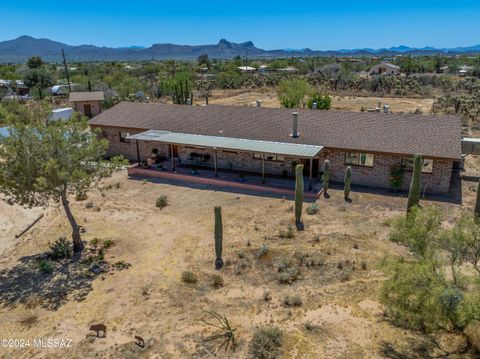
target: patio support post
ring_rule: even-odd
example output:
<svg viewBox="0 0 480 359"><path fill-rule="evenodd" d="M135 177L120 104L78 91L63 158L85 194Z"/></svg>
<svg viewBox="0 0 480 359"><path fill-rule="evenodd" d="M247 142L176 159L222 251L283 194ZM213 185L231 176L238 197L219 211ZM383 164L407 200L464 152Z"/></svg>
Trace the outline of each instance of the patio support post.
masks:
<svg viewBox="0 0 480 359"><path fill-rule="evenodd" d="M170 144L170 149L171 161L173 170L175 173L175 163L173 151L173 146L174 145Z"/></svg>
<svg viewBox="0 0 480 359"><path fill-rule="evenodd" d="M262 183L265 184L265 155L263 152L262 157Z"/></svg>
<svg viewBox="0 0 480 359"><path fill-rule="evenodd" d="M320 155L318 158L318 183L320 183L322 179L321 178L321 170L320 159Z"/></svg>
<svg viewBox="0 0 480 359"><path fill-rule="evenodd" d="M309 190L312 190L312 179L313 163L313 158L310 158L309 176Z"/></svg>
<svg viewBox="0 0 480 359"><path fill-rule="evenodd" d="M214 148L214 167L215 177L218 177L217 168L217 150L218 149Z"/></svg>
<svg viewBox="0 0 480 359"><path fill-rule="evenodd" d="M136 144L137 160L138 166L140 166L140 156L139 145L138 140L136 140Z"/></svg>

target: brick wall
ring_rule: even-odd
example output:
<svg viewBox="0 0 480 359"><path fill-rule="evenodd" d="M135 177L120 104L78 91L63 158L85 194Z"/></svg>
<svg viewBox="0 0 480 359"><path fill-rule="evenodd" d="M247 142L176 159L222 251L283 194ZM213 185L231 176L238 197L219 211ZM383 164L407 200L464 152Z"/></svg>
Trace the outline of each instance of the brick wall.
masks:
<svg viewBox="0 0 480 359"><path fill-rule="evenodd" d="M390 169L395 165L401 165L401 156L381 154L375 154L373 167L352 166L352 184L383 188L390 188ZM449 190L452 171L453 161L434 159L432 173L422 173L422 190L428 193L446 194ZM234 153L217 150L217 168L240 170L262 173L262 161L253 157L253 153ZM142 132L144 130L122 128L104 127L100 135L109 140L110 144L107 153L108 157L121 154L133 162L137 160L136 144L134 140L129 143L120 142L119 132L127 132L131 134ZM343 183L345 170L345 152L333 149L324 148L320 154L320 171L325 159L329 159L331 164L331 181ZM200 165L214 168L214 154L213 149L188 148L190 146L178 146L180 163L191 165L196 164L191 158L191 152L211 155L209 160ZM292 161L300 162L300 160L292 157L286 157L284 162L265 160L265 174L282 175L285 170L289 175L293 175L292 166ZM139 141L140 159L144 162L154 148L158 148L160 156L168 157L168 146L153 141L149 142ZM403 189L407 190L411 180L411 172L405 170L403 180ZM312 173L315 178L316 173Z"/></svg>
<svg viewBox="0 0 480 359"><path fill-rule="evenodd" d="M97 115L101 112L101 108L100 101L79 101L74 103L74 106L75 110L85 115L84 110L84 105L86 104L90 104L91 108L91 112L93 116Z"/></svg>
<svg viewBox="0 0 480 359"><path fill-rule="evenodd" d="M352 170L352 183L362 185L384 188L389 188L390 184L390 169L396 165L400 165L402 156L379 154L375 154L374 157L373 167L351 166ZM453 161L435 159L433 162L433 169L432 173L422 173L421 178L422 188L427 193L435 193L446 194L449 190L453 164ZM329 159L331 170L331 180L335 182L339 182L343 183L345 170L345 152L331 149L324 149L320 154L321 168L325 159ZM404 171L402 190L408 190L412 175L411 171Z"/></svg>

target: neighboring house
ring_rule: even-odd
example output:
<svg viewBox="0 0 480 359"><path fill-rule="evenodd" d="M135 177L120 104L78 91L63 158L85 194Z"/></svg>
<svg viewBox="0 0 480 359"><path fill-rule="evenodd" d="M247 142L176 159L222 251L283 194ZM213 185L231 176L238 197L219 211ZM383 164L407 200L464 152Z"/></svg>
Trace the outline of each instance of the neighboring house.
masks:
<svg viewBox="0 0 480 359"><path fill-rule="evenodd" d="M381 62L381 63L371 67L370 72L370 74L375 75L396 75L400 74L400 67L387 62Z"/></svg>
<svg viewBox="0 0 480 359"><path fill-rule="evenodd" d="M256 68L249 66L239 66L238 68L241 72L250 73L256 71Z"/></svg>
<svg viewBox="0 0 480 359"><path fill-rule="evenodd" d="M94 91L90 92L71 92L69 95L69 102L73 103L75 111L79 112L90 118L97 115L101 113L101 103L104 99L104 95L103 91Z"/></svg>
<svg viewBox="0 0 480 359"><path fill-rule="evenodd" d="M297 68L290 66L288 66L285 68L278 69L278 71L282 72L291 73L297 72L298 70Z"/></svg>
<svg viewBox="0 0 480 359"><path fill-rule="evenodd" d="M8 91L8 94L20 96L24 96L29 94L30 93L30 89L26 86L22 80L17 80L13 83L12 84L12 80L6 80L0 79L0 88L4 89Z"/></svg>
<svg viewBox="0 0 480 359"><path fill-rule="evenodd" d="M473 66L463 65L459 67L458 75L462 77L464 77L473 71L474 67Z"/></svg>
<svg viewBox="0 0 480 359"><path fill-rule="evenodd" d="M133 161L146 161L153 149L157 149L160 156L177 158L184 165L194 165L192 153L203 155L206 160L200 164L207 167L286 176L293 176L294 163L304 163L306 175L320 180L324 160L329 159L331 163L331 181L343 182L346 166L352 166L354 184L385 188L389 188L392 168L403 165L405 169L402 188L407 190L411 179L412 158L414 154L422 154L424 161L422 180L422 191L445 194L449 192L454 162L461 162L461 122L458 116L423 116L411 114L371 113L332 111L299 110L267 108L261 107L167 105L155 103L138 103L122 102L90 120L90 127L101 129L101 136L109 140L108 156L122 155ZM298 137L291 136L298 128Z"/></svg>

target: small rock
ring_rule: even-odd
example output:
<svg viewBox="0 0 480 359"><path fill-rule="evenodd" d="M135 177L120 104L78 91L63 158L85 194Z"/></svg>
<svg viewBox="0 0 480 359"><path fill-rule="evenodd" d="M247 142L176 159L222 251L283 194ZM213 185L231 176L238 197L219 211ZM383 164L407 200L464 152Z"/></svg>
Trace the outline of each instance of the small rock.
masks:
<svg viewBox="0 0 480 359"><path fill-rule="evenodd" d="M100 274L102 272L102 268L98 265L94 265L91 267L91 271L96 274Z"/></svg>

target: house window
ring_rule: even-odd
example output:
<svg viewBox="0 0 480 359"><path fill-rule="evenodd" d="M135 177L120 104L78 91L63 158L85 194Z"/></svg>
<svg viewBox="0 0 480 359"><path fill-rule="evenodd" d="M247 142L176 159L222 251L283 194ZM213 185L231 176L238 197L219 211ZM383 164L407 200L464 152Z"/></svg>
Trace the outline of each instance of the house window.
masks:
<svg viewBox="0 0 480 359"><path fill-rule="evenodd" d="M258 153L254 153L253 156L254 159L262 159L264 154L265 158L265 160L270 161L278 161L283 162L285 159L286 158L282 155L266 154Z"/></svg>
<svg viewBox="0 0 480 359"><path fill-rule="evenodd" d="M130 140L126 138L130 135L130 134L126 132L119 132L120 143L121 142L126 143L130 143Z"/></svg>
<svg viewBox="0 0 480 359"><path fill-rule="evenodd" d="M350 165L362 166L369 167L373 167L374 155L372 154L367 153L347 152L345 155L345 164Z"/></svg>
<svg viewBox="0 0 480 359"><path fill-rule="evenodd" d="M426 159L422 158L422 173L432 173L433 169L433 160L429 159ZM401 161L403 168L408 171L413 171L413 158L402 158Z"/></svg>

